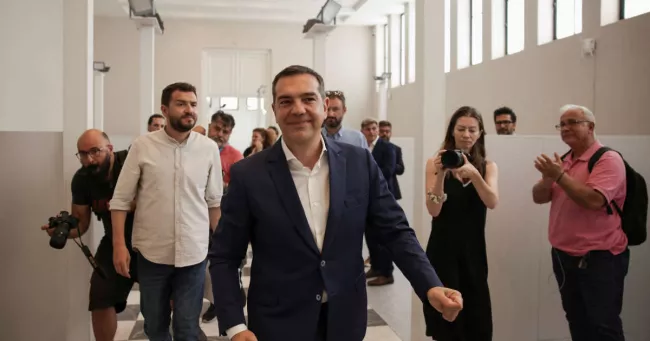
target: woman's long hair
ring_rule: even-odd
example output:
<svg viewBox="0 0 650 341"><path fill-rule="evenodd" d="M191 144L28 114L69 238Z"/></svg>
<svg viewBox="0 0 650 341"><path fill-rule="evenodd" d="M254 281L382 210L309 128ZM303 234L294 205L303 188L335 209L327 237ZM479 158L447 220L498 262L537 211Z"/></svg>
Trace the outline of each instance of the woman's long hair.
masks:
<svg viewBox="0 0 650 341"><path fill-rule="evenodd" d="M257 128L253 129L253 133L258 132L262 138L262 143L263 149L264 149L268 148L271 144L269 140L269 137L265 128ZM252 147L252 142L251 145Z"/></svg>
<svg viewBox="0 0 650 341"><path fill-rule="evenodd" d="M451 117L442 147L442 149L449 150L457 149L455 143L454 131L458 120L461 117L470 117L476 119L478 122L480 136L476 141L469 152L470 157L468 157L470 162L484 177L485 169L486 152L485 149L485 131L482 116L475 108L468 106L462 106Z"/></svg>

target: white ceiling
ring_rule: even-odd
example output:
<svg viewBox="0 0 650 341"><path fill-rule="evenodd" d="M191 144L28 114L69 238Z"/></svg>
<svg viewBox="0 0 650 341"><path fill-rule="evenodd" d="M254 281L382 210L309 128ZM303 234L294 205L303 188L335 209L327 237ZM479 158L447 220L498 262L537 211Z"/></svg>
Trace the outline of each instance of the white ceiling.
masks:
<svg viewBox="0 0 650 341"><path fill-rule="evenodd" d="M317 15L325 0L155 0L156 8L162 19L207 19L237 21L266 21L304 24L308 19L313 18ZM343 7L339 13L338 25L373 25L385 23L387 14L394 14L401 13L407 0L337 0ZM128 17L128 0L94 0L95 14L99 16L109 16Z"/></svg>

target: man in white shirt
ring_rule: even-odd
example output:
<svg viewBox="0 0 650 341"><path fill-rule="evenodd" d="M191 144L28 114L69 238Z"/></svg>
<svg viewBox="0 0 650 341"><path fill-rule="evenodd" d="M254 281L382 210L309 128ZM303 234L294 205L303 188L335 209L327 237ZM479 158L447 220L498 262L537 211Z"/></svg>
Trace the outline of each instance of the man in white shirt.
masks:
<svg viewBox="0 0 650 341"><path fill-rule="evenodd" d="M286 340L315 341L362 341L365 335L367 324L367 293L361 249L362 239L367 226L390 252L420 298L442 313L449 321L453 321L463 306L459 291L444 288L421 247L403 212L390 193L378 167L367 149L324 138L320 130L328 103L322 77L314 71L304 66L291 66L278 73L273 82L273 111L283 134L279 143L233 165L228 190L223 202L222 218L212 238L213 245L209 254L214 299L220 331L225 333L234 341L279 341ZM248 301L248 326L244 314L244 300L239 293L238 267L246 253L250 241L253 252Z"/></svg>
<svg viewBox="0 0 650 341"><path fill-rule="evenodd" d="M169 327L171 314L170 299L174 301L173 309L174 315L173 331L175 341L197 341L200 332L199 319L202 306L203 288L210 230L216 226L220 215L220 203L223 191L222 169L217 146L210 138L192 131L197 119L196 107L197 103L196 90L190 83L174 83L162 90L161 109L168 123L163 129L140 137L133 143L120 175L110 206L113 226L114 263L117 273L129 278L129 254L125 245L124 228L125 217L131 202L135 199L138 210L135 216L132 241L133 247L138 253L137 263L143 312L146 321L145 332L151 341L170 341Z"/></svg>

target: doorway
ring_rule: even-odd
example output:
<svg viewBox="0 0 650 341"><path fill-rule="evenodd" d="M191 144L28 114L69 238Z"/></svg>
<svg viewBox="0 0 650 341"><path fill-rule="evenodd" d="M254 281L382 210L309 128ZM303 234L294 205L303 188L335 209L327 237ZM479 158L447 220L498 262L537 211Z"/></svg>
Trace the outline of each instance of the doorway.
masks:
<svg viewBox="0 0 650 341"><path fill-rule="evenodd" d="M237 149L243 152L250 144L252 130L258 127L266 127L272 122L272 118L268 115L270 99L266 89L270 88L271 79L270 68L270 50L246 50L214 49L204 49L202 59L202 93L200 98L204 98L201 121L209 123L211 115L220 110L232 115L235 119L235 127L231 135L229 143Z"/></svg>

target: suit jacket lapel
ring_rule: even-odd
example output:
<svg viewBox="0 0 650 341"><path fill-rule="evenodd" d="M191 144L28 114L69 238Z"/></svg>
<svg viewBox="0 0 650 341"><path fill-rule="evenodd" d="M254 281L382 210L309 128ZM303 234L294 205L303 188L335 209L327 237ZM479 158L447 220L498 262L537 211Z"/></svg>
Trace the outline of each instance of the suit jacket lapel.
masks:
<svg viewBox="0 0 650 341"><path fill-rule="evenodd" d="M344 210L344 202L346 190L346 159L341 153L341 149L334 143L327 143L327 150L329 169L330 200L327 224L323 246L323 251L327 250L333 241L339 229L344 227L340 223L341 217Z"/></svg>
<svg viewBox="0 0 650 341"><path fill-rule="evenodd" d="M269 172L278 193L280 200L298 233L313 251L320 254L307 220L294 182L284 153L280 142L273 145L268 157L269 165Z"/></svg>

